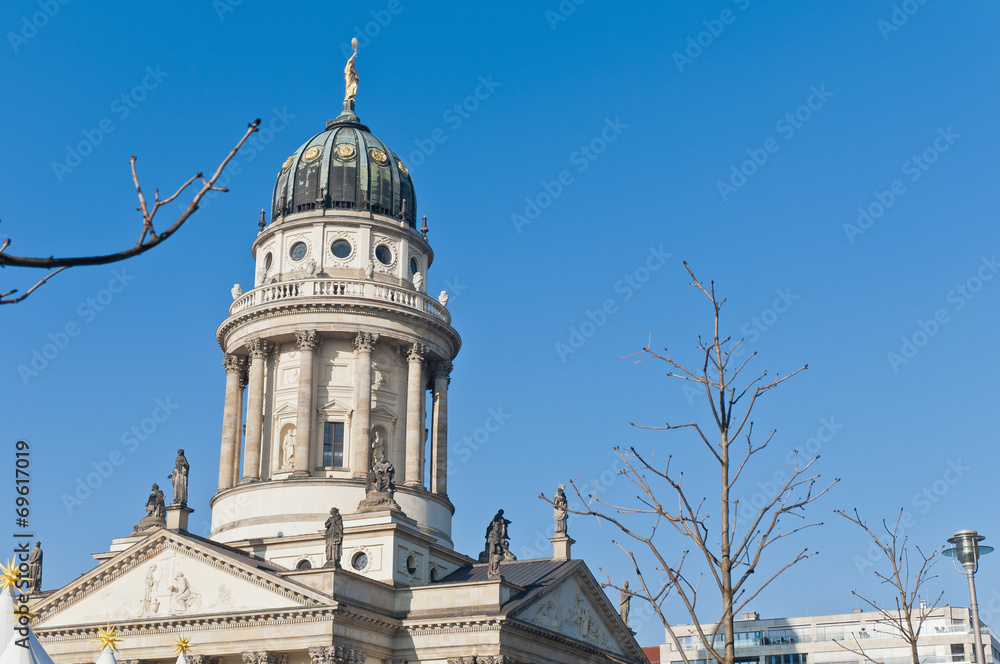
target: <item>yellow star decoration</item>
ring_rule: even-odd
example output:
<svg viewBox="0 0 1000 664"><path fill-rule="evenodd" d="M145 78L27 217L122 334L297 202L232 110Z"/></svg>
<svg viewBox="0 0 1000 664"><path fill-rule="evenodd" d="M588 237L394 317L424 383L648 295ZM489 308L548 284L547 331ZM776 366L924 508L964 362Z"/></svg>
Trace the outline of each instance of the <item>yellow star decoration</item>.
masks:
<svg viewBox="0 0 1000 664"><path fill-rule="evenodd" d="M21 609L16 608L10 612L13 617L11 622L16 623L23 618L27 619L29 625L33 625L35 618L39 615L38 612L32 611L29 604L23 604Z"/></svg>
<svg viewBox="0 0 1000 664"><path fill-rule="evenodd" d="M175 642L174 646L176 655L187 654L191 650L190 641L190 637L178 636Z"/></svg>
<svg viewBox="0 0 1000 664"><path fill-rule="evenodd" d="M123 639L117 636L118 632L117 626L113 627L108 623L107 627L103 628L98 628L98 637L92 640L97 641L97 646L96 650L101 651L106 647L110 647L113 653L119 652L116 644Z"/></svg>
<svg viewBox="0 0 1000 664"><path fill-rule="evenodd" d="M19 591L18 584L26 579L22 577L19 566L10 558L6 565L0 565L0 590L5 590L9 588Z"/></svg>

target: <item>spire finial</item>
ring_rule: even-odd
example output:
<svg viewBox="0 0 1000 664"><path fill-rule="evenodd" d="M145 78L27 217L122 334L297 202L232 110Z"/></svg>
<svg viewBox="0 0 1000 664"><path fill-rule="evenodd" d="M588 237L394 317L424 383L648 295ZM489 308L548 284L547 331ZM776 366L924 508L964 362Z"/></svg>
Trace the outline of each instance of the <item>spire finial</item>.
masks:
<svg viewBox="0 0 1000 664"><path fill-rule="evenodd" d="M261 231L263 231L266 225L265 215L265 211L266 210L262 209L260 215L260 217L258 225Z"/></svg>
<svg viewBox="0 0 1000 664"><path fill-rule="evenodd" d="M427 216L423 214L422 221L421 234L426 241L428 230L427 222Z"/></svg>
<svg viewBox="0 0 1000 664"><path fill-rule="evenodd" d="M356 96L359 78L355 66L355 60L357 56L358 42L354 37L351 42L354 52L348 60L344 70L345 82L345 87L344 110L353 110Z"/></svg>

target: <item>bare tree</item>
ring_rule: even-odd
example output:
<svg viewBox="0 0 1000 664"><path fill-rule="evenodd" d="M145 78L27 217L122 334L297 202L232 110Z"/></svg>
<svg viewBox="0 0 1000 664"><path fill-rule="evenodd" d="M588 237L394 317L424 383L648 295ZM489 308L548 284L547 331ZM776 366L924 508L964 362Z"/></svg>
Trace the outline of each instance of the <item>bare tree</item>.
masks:
<svg viewBox="0 0 1000 664"><path fill-rule="evenodd" d="M667 431L690 429L705 447L712 472L720 473L717 509L712 510L703 498L693 499L683 484L684 476L670 468L671 456L663 462L656 460L655 453L615 447L625 466L620 472L638 492L636 505L618 505L595 496L596 492L584 496L576 482L571 483L582 506L568 511L614 525L625 537L624 543L613 540L630 560L639 583L628 590L630 595L650 603L684 662L690 661L664 609L664 603L672 592L682 601L703 649L719 664L734 664L734 617L778 576L797 563L815 554L804 549L778 565L768 562L769 576L758 582L754 576L768 547L816 523L800 523L784 528L785 517L803 518L803 508L827 492L836 481L822 488L816 486L818 476L809 474L816 457L801 462L796 452L788 481L776 483L774 492L744 520L736 518L740 504L736 487L750 459L768 447L775 431L755 437L750 415L760 397L807 367L803 366L786 376L768 379L766 371L743 383L737 382L755 352L739 362L734 354L742 340L734 342L720 332L720 310L725 301L716 297L713 284L700 282L685 261L693 286L706 296L712 305L714 329L709 340L698 337L699 367L690 370L675 360L667 350L656 352L648 345L636 354L639 362L652 359L668 365L667 377L693 383L703 389L708 410L706 428L698 422L635 427ZM712 595L721 602L721 616L709 622L699 612L700 577L690 576L683 569L690 550L675 555L676 546L663 538L662 527L687 539L711 581ZM604 572L608 582L601 585L622 590Z"/></svg>
<svg viewBox="0 0 1000 664"><path fill-rule="evenodd" d="M903 639L910 648L912 664L920 664L918 653L918 640L925 621L937 607L944 593L941 592L931 604L920 601L920 591L925 584L937 576L931 574L931 569L940 557L941 547L926 556L919 547L915 547L920 560L915 569L911 567L906 536L900 532L903 509L899 514L892 528L883 520L882 525L883 535L876 533L861 518L856 508L852 515L840 510L834 512L860 527L882 553L889 566L888 574L875 570L875 574L883 583L892 587L894 608L852 590L853 594L879 614L877 623L889 626L891 633ZM875 659L867 653L856 635L852 644L834 640L839 646L875 664L884 664L879 660Z"/></svg>
<svg viewBox="0 0 1000 664"><path fill-rule="evenodd" d="M141 189L136 169L136 156L130 158L131 171L139 202L138 210L142 215L142 227L140 237L134 246L117 252L102 255L59 258L52 257L44 258L15 256L5 253L12 241L8 238L0 246L0 268L8 266L51 270L20 296L12 297L19 291L15 289L0 293L0 304L14 304L22 301L52 277L72 267L87 265L97 265L118 262L142 254L157 246L172 236L197 209L201 198L210 191L229 191L224 188L214 186L228 163L251 135L258 130L260 119L249 124L242 138L218 166L212 176L206 180L200 172L191 177L172 195L160 200L159 190L155 189L153 204L149 206ZM172 202L196 180L200 180L202 184L189 203L187 207L167 229L157 235L153 225L154 216L161 207Z"/></svg>

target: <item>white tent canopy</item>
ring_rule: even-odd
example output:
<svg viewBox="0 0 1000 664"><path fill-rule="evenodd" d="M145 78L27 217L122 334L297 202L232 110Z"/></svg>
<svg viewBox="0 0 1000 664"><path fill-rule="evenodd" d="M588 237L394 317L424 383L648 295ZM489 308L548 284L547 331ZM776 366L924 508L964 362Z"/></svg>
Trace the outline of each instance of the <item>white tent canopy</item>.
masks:
<svg viewBox="0 0 1000 664"><path fill-rule="evenodd" d="M28 647L23 647L16 642L24 638L15 632L0 657L0 664L55 664L51 658L38 641L33 631L29 627L28 642Z"/></svg>
<svg viewBox="0 0 1000 664"><path fill-rule="evenodd" d="M13 637L17 635L15 629L17 625L13 622L16 608L13 594L11 588L7 587L0 592L0 621L2 621L2 626L0 626L0 643L5 647L10 643Z"/></svg>
<svg viewBox="0 0 1000 664"><path fill-rule="evenodd" d="M109 646L105 646L99 657L96 660L95 664L117 664L112 648ZM2 661L0 664L4 664Z"/></svg>

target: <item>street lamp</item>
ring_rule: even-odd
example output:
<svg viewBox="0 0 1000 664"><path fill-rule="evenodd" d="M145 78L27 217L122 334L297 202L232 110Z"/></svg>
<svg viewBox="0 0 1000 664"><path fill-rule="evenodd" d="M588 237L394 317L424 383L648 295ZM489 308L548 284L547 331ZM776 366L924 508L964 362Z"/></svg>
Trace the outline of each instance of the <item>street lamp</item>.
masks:
<svg viewBox="0 0 1000 664"><path fill-rule="evenodd" d="M956 570L965 572L968 576L972 618L974 629L976 649L976 661L985 664L984 650L982 640L974 579L974 575L978 568L979 557L993 551L993 547L982 546L978 543L986 538L973 530L958 530L953 537L947 540L953 547L943 551L944 555L951 556ZM960 562L963 569L958 568Z"/></svg>

